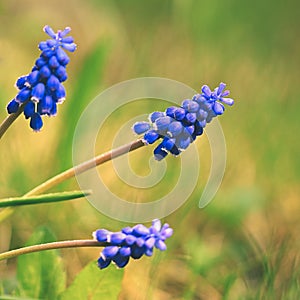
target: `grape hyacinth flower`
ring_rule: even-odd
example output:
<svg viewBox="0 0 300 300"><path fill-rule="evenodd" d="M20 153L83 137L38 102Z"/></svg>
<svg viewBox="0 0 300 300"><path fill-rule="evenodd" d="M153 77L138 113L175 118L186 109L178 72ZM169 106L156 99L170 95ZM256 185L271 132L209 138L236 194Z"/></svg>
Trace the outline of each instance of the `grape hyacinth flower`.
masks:
<svg viewBox="0 0 300 300"><path fill-rule="evenodd" d="M204 127L215 117L224 113L225 108L222 103L226 104L230 106L234 104L234 100L226 97L229 95L229 91L225 90L226 84L222 83L213 91L206 85L202 86L202 93L194 95L191 99L187 99L183 101L180 107L173 106L168 108L163 112L156 111L150 114L148 123L144 121L135 123L133 126L133 130L137 135L144 134L143 141L147 144L151 144L160 139L163 141L154 149L154 156L156 160L161 160L166 157L168 153L177 156L189 146L196 138L198 136L202 135Z"/></svg>
<svg viewBox="0 0 300 300"><path fill-rule="evenodd" d="M98 265L101 270L109 266L111 262L115 263L117 267L122 268L128 264L130 257L134 259L140 259L143 255L152 256L154 247L162 251L168 249L164 241L171 236L174 230L167 224L161 225L160 220L156 219L152 221L152 226L148 228L141 224L136 225L133 227L125 227L119 232L111 232L105 229L98 229L93 234L94 239L100 242L106 242L110 244L103 249L98 260Z"/></svg>
<svg viewBox="0 0 300 300"><path fill-rule="evenodd" d="M43 125L41 115L55 116L57 112L57 104L62 103L65 99L66 94L64 86L62 84L67 78L66 67L70 59L63 49L72 52L76 51L76 45L71 36L65 36L72 30L67 26L63 31L59 30L56 34L51 27L47 25L43 29L45 33L49 35L52 38L39 43L39 48L42 52L36 61L34 66L29 74L22 76L17 80L16 85L19 91L15 98L8 104L7 108L8 114L16 113L18 110L21 104L25 103L24 110L24 114L26 119L30 118L30 127L35 131L39 131Z"/></svg>

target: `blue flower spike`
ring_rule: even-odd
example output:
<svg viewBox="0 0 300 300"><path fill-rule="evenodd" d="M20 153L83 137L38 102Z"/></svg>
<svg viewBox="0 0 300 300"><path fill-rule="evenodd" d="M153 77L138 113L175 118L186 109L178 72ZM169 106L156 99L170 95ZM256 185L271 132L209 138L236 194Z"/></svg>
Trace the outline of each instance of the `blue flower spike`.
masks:
<svg viewBox="0 0 300 300"><path fill-rule="evenodd" d="M143 141L147 144L151 144L159 140L162 142L154 149L154 156L156 160L162 160L170 153L175 156L178 156L182 151L186 150L191 143L199 136L203 134L203 130L207 123L211 122L213 118L224 113L225 109L224 104L231 106L234 104L234 100L227 97L229 95L229 91L225 90L226 84L221 82L218 87L212 91L207 85L202 86L201 90L201 94L197 94L192 97L192 99L187 99L182 102L181 107L170 106L163 112L154 112L149 115L149 121L136 122L133 126L133 131L138 135L143 134Z"/></svg>
<svg viewBox="0 0 300 300"><path fill-rule="evenodd" d="M63 30L58 30L56 34L53 29L48 25L43 28L43 31L52 38L39 43L39 48L41 51L40 57L36 60L35 64L30 74L17 78L16 87L19 91L15 98L8 104L7 108L8 114L16 113L18 110L21 104L26 103L24 107L24 115L26 119L30 118L30 127L35 131L40 131L43 125L42 115L55 116L57 111L57 104L60 104L64 102L66 94L65 88L62 84L67 78L66 67L70 59L64 50L71 52L76 51L76 44L71 36L66 36L71 31L70 27L67 27Z"/></svg>
<svg viewBox="0 0 300 300"><path fill-rule="evenodd" d="M111 232L105 229L98 229L93 234L94 239L100 242L105 242L110 243L102 251L98 260L98 268L103 269L109 266L112 261L118 268L122 268L126 266L131 258L138 259L144 255L148 256L152 256L154 248L164 251L168 248L165 243L166 239L172 236L174 230L167 224L162 225L159 219L153 220L150 229L141 224L136 225L133 227L124 227L121 232Z"/></svg>

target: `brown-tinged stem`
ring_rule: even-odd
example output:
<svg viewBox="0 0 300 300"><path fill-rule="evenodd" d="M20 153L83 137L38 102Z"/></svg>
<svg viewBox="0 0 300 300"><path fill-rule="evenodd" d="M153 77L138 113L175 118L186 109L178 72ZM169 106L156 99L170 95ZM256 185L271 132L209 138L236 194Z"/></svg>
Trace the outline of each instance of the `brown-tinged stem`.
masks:
<svg viewBox="0 0 300 300"><path fill-rule="evenodd" d="M24 110L24 106L26 105L27 101L21 105L16 113L13 113L7 116L3 121L0 126L0 140L2 137L8 129L12 124Z"/></svg>
<svg viewBox="0 0 300 300"><path fill-rule="evenodd" d="M12 258L21 255L36 252L47 250L57 249L62 248L86 247L104 247L109 245L108 243L104 242L99 242L95 240L66 240L68 241L63 241L47 243L43 244L34 245L21 248L4 252L0 254L0 261L6 259Z"/></svg>
<svg viewBox="0 0 300 300"><path fill-rule="evenodd" d="M24 195L25 196L35 195L43 192L70 178L74 177L75 175L80 174L90 169L102 164L115 158L137 149L145 145L145 144L142 140L138 140L125 145L120 147L99 155L91 159L69 169L51 178L40 185L36 187Z"/></svg>
<svg viewBox="0 0 300 300"><path fill-rule="evenodd" d="M97 156L91 159L69 169L49 179L43 183L39 185L25 194L24 197L39 194L47 190L68 179L73 177L77 174L82 173L92 168L102 164L115 158L142 147L146 144L140 139L107 152ZM4 209L0 212L0 222L6 218L13 213L13 208L9 207Z"/></svg>

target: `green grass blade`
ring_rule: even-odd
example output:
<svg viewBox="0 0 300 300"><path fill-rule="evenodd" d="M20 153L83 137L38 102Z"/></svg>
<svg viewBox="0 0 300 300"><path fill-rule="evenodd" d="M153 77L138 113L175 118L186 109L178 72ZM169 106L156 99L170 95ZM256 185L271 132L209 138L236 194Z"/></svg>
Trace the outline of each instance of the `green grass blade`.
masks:
<svg viewBox="0 0 300 300"><path fill-rule="evenodd" d="M55 202L71 200L87 196L91 194L91 191L73 191L71 192L66 192L52 193L26 197L19 197L0 199L0 207L6 207L24 205L38 204Z"/></svg>
<svg viewBox="0 0 300 300"><path fill-rule="evenodd" d="M19 284L19 290L20 296L29 297L36 299L53 300L57 299L59 294L65 289L66 283L66 275L62 261L58 250L53 250L49 251L45 251L37 252L21 256L18 259L17 272L17 277ZM46 227L41 227L36 230L28 241L27 246L30 245L52 242L56 240L54 234Z"/></svg>

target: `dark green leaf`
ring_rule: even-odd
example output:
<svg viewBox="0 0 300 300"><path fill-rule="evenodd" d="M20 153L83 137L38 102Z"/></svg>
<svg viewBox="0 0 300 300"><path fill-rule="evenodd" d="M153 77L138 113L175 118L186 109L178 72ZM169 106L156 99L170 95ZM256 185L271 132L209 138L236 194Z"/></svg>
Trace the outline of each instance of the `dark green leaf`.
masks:
<svg viewBox="0 0 300 300"><path fill-rule="evenodd" d="M66 281L66 277L61 259L58 250L52 250L48 251L44 251L23 255L18 258L17 273L17 277L19 281L20 289L20 294L25 297L29 297L39 299L47 299L55 300L60 293L65 289ZM51 231L45 227L43 227L36 230L29 240L26 246L56 241L55 238Z"/></svg>
<svg viewBox="0 0 300 300"><path fill-rule="evenodd" d="M73 191L71 192L67 192L53 193L45 194L34 196L23 197L19 197L0 199L0 207L16 206L20 205L39 204L53 202L57 202L62 201L71 200L83 197L91 194L91 191Z"/></svg>
<svg viewBox="0 0 300 300"><path fill-rule="evenodd" d="M118 269L113 266L103 270L98 269L96 262L92 262L83 269L75 279L71 286L61 295L60 300L77 300L87 299L91 300L106 299L117 299L120 291L121 291L121 284L124 272L124 269Z"/></svg>

